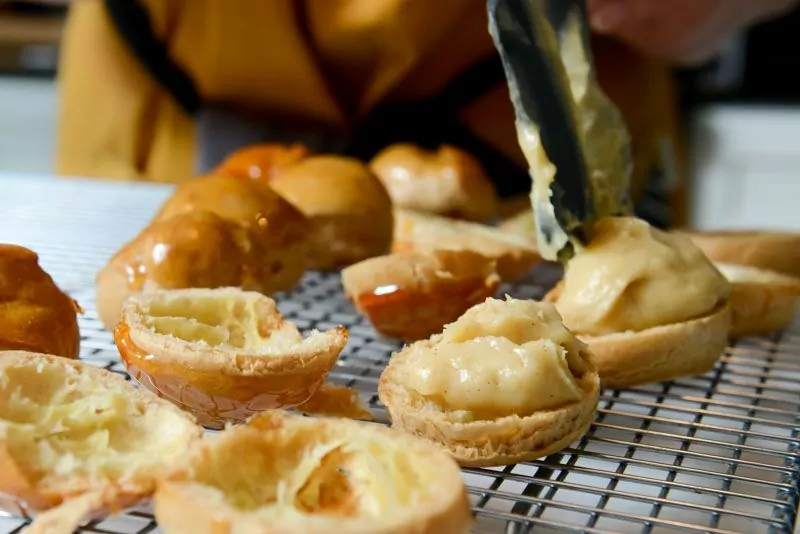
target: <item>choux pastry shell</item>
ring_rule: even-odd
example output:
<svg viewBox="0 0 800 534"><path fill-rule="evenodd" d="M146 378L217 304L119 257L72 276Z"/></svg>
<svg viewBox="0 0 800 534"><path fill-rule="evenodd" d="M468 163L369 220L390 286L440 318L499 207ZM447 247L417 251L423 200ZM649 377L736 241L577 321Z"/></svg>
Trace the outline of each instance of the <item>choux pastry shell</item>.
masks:
<svg viewBox="0 0 800 534"><path fill-rule="evenodd" d="M37 254L26 248L14 245L0 244L0 350L22 350L52 354L69 358L78 358L80 338L77 316L80 309L77 303L59 289L50 276L39 266Z"/></svg>
<svg viewBox="0 0 800 534"><path fill-rule="evenodd" d="M410 144L401 143L389 146L376 155L370 162L370 167L387 189L395 207L460 219L482 222L487 222L496 216L498 202L494 186L477 159L464 150L444 144L435 150L429 150Z"/></svg>
<svg viewBox="0 0 800 534"><path fill-rule="evenodd" d="M346 268L342 273L342 281L345 292L358 311L367 318L378 332L386 336L411 341L422 339L441 331L444 325L455 320L470 307L483 301L497 291L500 281L495 268L495 262L471 251L453 251L442 250L429 253L407 252L372 258Z"/></svg>
<svg viewBox="0 0 800 534"><path fill-rule="evenodd" d="M79 361L22 351L0 352L0 494L12 513L21 509L37 517L29 532L73 532L83 520L120 511L148 497L155 491L157 478L166 476L192 443L200 439L202 432L192 418L171 404L135 387L121 376Z"/></svg>
<svg viewBox="0 0 800 534"><path fill-rule="evenodd" d="M210 534L224 532L292 534L334 532L353 534L468 534L472 523L466 491L458 465L439 450L423 441L380 426L339 419L299 417L276 411L258 415L247 424L230 428L189 450L187 465L159 485L155 500L155 516L165 534Z"/></svg>
<svg viewBox="0 0 800 534"><path fill-rule="evenodd" d="M236 288L151 291L131 296L124 304L122 319L114 334L123 361L129 374L146 388L195 415L203 426L218 429L230 422L240 422L254 414L268 409L297 407L307 401L323 384L347 341L347 330L341 326L325 332L313 332L304 339L295 325L281 316L274 300L255 292L246 292Z"/></svg>

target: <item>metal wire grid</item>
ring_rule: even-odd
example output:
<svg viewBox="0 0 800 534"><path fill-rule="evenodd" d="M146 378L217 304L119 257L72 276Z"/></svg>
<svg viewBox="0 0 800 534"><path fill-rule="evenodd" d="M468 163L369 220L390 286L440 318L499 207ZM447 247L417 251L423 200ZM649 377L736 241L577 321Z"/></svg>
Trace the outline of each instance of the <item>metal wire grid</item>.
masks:
<svg viewBox="0 0 800 534"><path fill-rule="evenodd" d="M800 400L800 325L794 325L787 333L771 338L748 339L731 347L713 371L701 376L624 391L607 391L602 395L597 419L586 436L561 453L536 461L495 469L464 469L464 474L477 520L476 532L612 532L626 533L699 532L723 533L792 532L798 508L798 411ZM113 209L94 209L89 191L97 191L84 184L83 207L96 213L81 225L69 226L70 231L80 230L65 247L63 232L40 227L47 218L21 217L3 207L8 197L0 194L0 241L18 242L38 249L45 265L57 280L83 280L72 293L88 311L81 321L83 360L119 372L124 372L110 334L103 330L96 317L90 278L74 276L74 269L93 272L104 260L102 239L80 240L103 229L108 233ZM351 330L350 341L331 380L358 389L378 420L386 423L386 414L375 393L378 376L397 344L380 338L343 297L338 275L309 273L296 291L279 297L281 310L303 329L326 328L342 323ZM84 532L139 534L158 530L146 506L118 517L86 525ZM531 281L504 290L517 298L536 297L542 293L536 273ZM130 230L116 234L116 241L127 239L150 215L156 204L123 221L142 220ZM24 526L24 520L0 517L0 532L16 532ZM15 239L8 230L24 222L23 239ZM150 200L166 194L139 190L141 199ZM28 213L29 209L16 205L16 213Z"/></svg>

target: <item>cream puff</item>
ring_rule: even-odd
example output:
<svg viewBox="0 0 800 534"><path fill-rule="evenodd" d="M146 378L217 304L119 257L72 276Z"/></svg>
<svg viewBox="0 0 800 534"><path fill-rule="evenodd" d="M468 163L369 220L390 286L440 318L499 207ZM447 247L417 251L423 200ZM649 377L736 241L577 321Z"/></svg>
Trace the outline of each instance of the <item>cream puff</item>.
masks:
<svg viewBox="0 0 800 534"><path fill-rule="evenodd" d="M462 466L505 465L546 456L563 449L586 432L594 417L599 395L599 379L590 352L584 344L565 328L552 304L511 299L501 300L490 298L469 310L459 319L445 327L442 333L409 345L393 356L380 378L378 390L381 401L386 405L394 427L427 439L449 451Z"/></svg>
<svg viewBox="0 0 800 534"><path fill-rule="evenodd" d="M309 254L310 268L324 270L336 269L388 252L392 240L393 217L390 198L385 188L367 166L355 159L335 156L313 156L286 168L269 182L272 188L301 211L311 222L310 237L312 244Z"/></svg>
<svg viewBox="0 0 800 534"><path fill-rule="evenodd" d="M703 373L710 370L725 350L731 323L729 300L731 286L703 253L685 236L663 232L638 219L621 217L602 219L597 223L592 241L572 258L566 267L564 279L546 298L554 302L568 328L588 344L594 355L604 387L619 388Z"/></svg>
<svg viewBox="0 0 800 534"><path fill-rule="evenodd" d="M236 288L161 290L133 295L124 304L121 321L114 334L120 354L129 374L146 388L195 415L202 426L218 429L229 423L241 422L253 414L269 409L297 407L308 401L323 384L347 341L347 330L341 326L325 332L314 331L305 339L293 323L283 317L272 299L255 292L246 292Z"/></svg>
<svg viewBox="0 0 800 534"><path fill-rule="evenodd" d="M77 303L59 289L50 276L39 265L37 254L26 248L14 245L0 244L0 350L23 350L50 354L71 358L78 358L80 337L77 317L80 309Z"/></svg>
<svg viewBox="0 0 800 534"><path fill-rule="evenodd" d="M732 312L732 320L731 337L738 338L751 335L766 335L785 328L790 324L794 317L800 292L800 279L760 268L729 264L717 263L716 266L729 282L732 289L730 300Z"/></svg>
<svg viewBox="0 0 800 534"><path fill-rule="evenodd" d="M169 474L191 445L201 438L202 431L189 416L171 404L135 386L119 375L78 361L47 355L18 351L0 352L0 495L17 502L12 512L21 509L36 518L30 532L73 532L82 521L121 511L151 496L155 490L157 480Z"/></svg>
<svg viewBox="0 0 800 534"><path fill-rule="evenodd" d="M498 273L503 281L511 282L518 281L542 259L534 243L528 238L520 237L489 226L397 209L395 215L394 240L392 246L393 252L431 252L437 250L461 251L465 250L477 253L487 258L495 260Z"/></svg>
<svg viewBox="0 0 800 534"><path fill-rule="evenodd" d="M299 417L276 411L257 416L247 424L230 428L188 450L186 466L160 484L154 500L156 521L166 534L209 534L223 532L270 532L286 534L317 532L337 532L353 534L468 534L472 525L469 503L461 473L456 463L440 450L421 440L383 427L339 419Z"/></svg>
<svg viewBox="0 0 800 534"><path fill-rule="evenodd" d="M342 282L347 296L359 312L367 318L378 332L386 336L411 341L426 338L441 331L445 324L452 322L472 306L495 294L500 284L500 277L496 274L495 262L471 251L453 251L442 250L429 253L405 252L369 259L346 268L342 273Z"/></svg>
<svg viewBox="0 0 800 534"><path fill-rule="evenodd" d="M208 288L234 286L267 294L292 288L306 271L309 246L309 222L298 210L266 186L256 182L232 177L210 176L195 179L180 185L174 194L166 202L150 224L113 256L97 276L97 308L99 317L107 328L113 329L119 321L122 304L128 296L137 292L159 289Z"/></svg>
<svg viewBox="0 0 800 534"><path fill-rule="evenodd" d="M480 222L487 222L496 216L498 200L494 186L477 159L463 150L449 145L442 145L436 150L429 150L410 144L401 143L389 146L376 155L370 163L370 167L383 183L396 207L443 216Z"/></svg>

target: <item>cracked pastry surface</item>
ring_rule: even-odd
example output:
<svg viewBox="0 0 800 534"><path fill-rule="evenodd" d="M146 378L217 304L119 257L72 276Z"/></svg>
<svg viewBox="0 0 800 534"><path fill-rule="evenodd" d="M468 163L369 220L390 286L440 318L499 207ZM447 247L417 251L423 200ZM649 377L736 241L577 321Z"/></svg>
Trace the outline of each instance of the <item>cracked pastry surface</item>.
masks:
<svg viewBox="0 0 800 534"><path fill-rule="evenodd" d="M0 244L0 350L24 350L52 354L69 358L78 358L80 338L77 314L80 310L78 304L59 289L51 277L39 266L38 255L29 249L17 245Z"/></svg>
<svg viewBox="0 0 800 534"><path fill-rule="evenodd" d="M133 295L124 305L122 321L113 334L129 374L146 388L194 414L200 423L209 428L222 428L227 422L239 422L254 414L268 409L296 407L309 400L322 385L347 342L347 330L341 326L325 332L314 331L304 338L293 323L282 317L273 300L258 293L241 291L237 288L163 290Z"/></svg>
<svg viewBox="0 0 800 534"><path fill-rule="evenodd" d="M387 428L339 419L301 417L275 411L263 413L244 425L231 428L197 446L189 452L187 465L160 485L155 498L155 512L158 523L167 534L229 532L299 533L304 532L455 534L467 534L472 522L464 484L458 466L441 451L425 442Z"/></svg>
<svg viewBox="0 0 800 534"><path fill-rule="evenodd" d="M121 376L78 361L21 351L0 352L0 494L14 498L20 506L30 512L51 511L40 516L34 526L50 521L55 515L62 530L71 532L84 517L121 510L150 495L155 490L156 478L166 475L191 444L200 438L201 430L190 417L169 403L135 387ZM56 514L72 512L73 529L63 525L64 518Z"/></svg>
<svg viewBox="0 0 800 534"><path fill-rule="evenodd" d="M714 264L732 285L730 304L732 312L731 337L738 338L750 335L766 335L785 328L790 324L794 317L800 290L800 279L776 272L754 267L720 263Z"/></svg>
<svg viewBox="0 0 800 534"><path fill-rule="evenodd" d="M116 327L124 299L137 292L157 289L206 288L233 286L268 293L290 289L297 283L307 267L309 222L301 213L268 187L257 182L234 177L209 176L182 183L165 203L148 226L113 256L97 276L97 304L99 317L108 329Z"/></svg>
<svg viewBox="0 0 800 534"><path fill-rule="evenodd" d="M510 299L504 300L490 298L469 310L456 321L446 326L442 333L409 345L392 357L379 382L379 395L389 411L394 426L436 442L451 452L462 465L502 465L547 455L562 449L585 432L594 417L599 391L598 375L587 347L565 328L552 304Z"/></svg>
<svg viewBox="0 0 800 534"><path fill-rule="evenodd" d="M398 143L385 148L371 160L370 167L383 183L396 207L454 218L482 222L492 219L497 213L497 196L494 186L477 159L463 150L445 144L434 150L428 150L412 144Z"/></svg>
<svg viewBox="0 0 800 534"><path fill-rule="evenodd" d="M708 371L724 351L730 326L729 285L725 278L687 237L659 231L640 219L621 217L601 219L596 226L594 239L568 263L563 280L546 298L555 303L564 320L564 324L588 343L594 353L603 382L610 387L622 387L644 382L662 380Z"/></svg>
<svg viewBox="0 0 800 534"><path fill-rule="evenodd" d="M351 266L342 271L342 281L345 292L358 311L367 318L378 332L386 336L412 341L424 338L441 331L444 325L455 320L470 307L493 295L499 286L500 279L496 272L495 261L469 251L451 251L442 250L429 253L407 252L372 258Z"/></svg>

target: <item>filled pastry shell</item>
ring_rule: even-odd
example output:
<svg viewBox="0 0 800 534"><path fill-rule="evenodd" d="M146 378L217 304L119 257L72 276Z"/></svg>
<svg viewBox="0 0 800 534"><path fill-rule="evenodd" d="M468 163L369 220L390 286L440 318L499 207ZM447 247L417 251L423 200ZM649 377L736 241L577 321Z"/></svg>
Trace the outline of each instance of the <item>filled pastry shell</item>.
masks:
<svg viewBox="0 0 800 534"><path fill-rule="evenodd" d="M504 465L546 456L563 449L586 432L594 418L599 394L599 378L588 349L564 327L554 307L550 304L509 299L504 301L491 298L467 311L461 318L445 327L443 333L410 345L394 355L380 378L378 392L390 415L394 427L427 439L448 450L462 466Z"/></svg>
<svg viewBox="0 0 800 534"><path fill-rule="evenodd" d="M304 339L295 325L282 316L273 300L258 293L241 291L237 288L220 288L211 290L161 290L134 295L126 301L120 323L114 331L115 340L128 373L146 388L195 415L200 423L209 428L219 429L229 422L240 422L255 413L270 409L296 407L308 400L322 385L347 342L347 330L341 326L325 332L314 331Z"/></svg>
<svg viewBox="0 0 800 534"><path fill-rule="evenodd" d="M345 292L358 311L367 318L378 332L386 336L411 341L424 338L441 331L445 324L452 322L472 306L495 294L500 282L495 267L495 261L469 251L450 251L442 250L429 253L396 253L367 260L346 268L342 273L342 281Z"/></svg>
<svg viewBox="0 0 800 534"><path fill-rule="evenodd" d="M159 485L155 500L155 515L161 529L167 534L208 534L224 532L281 533L336 532L352 534L467 534L472 523L466 491L458 466L440 450L423 441L386 428L340 419L306 418L275 411L258 415L246 425L231 428L189 450L187 465Z"/></svg>

